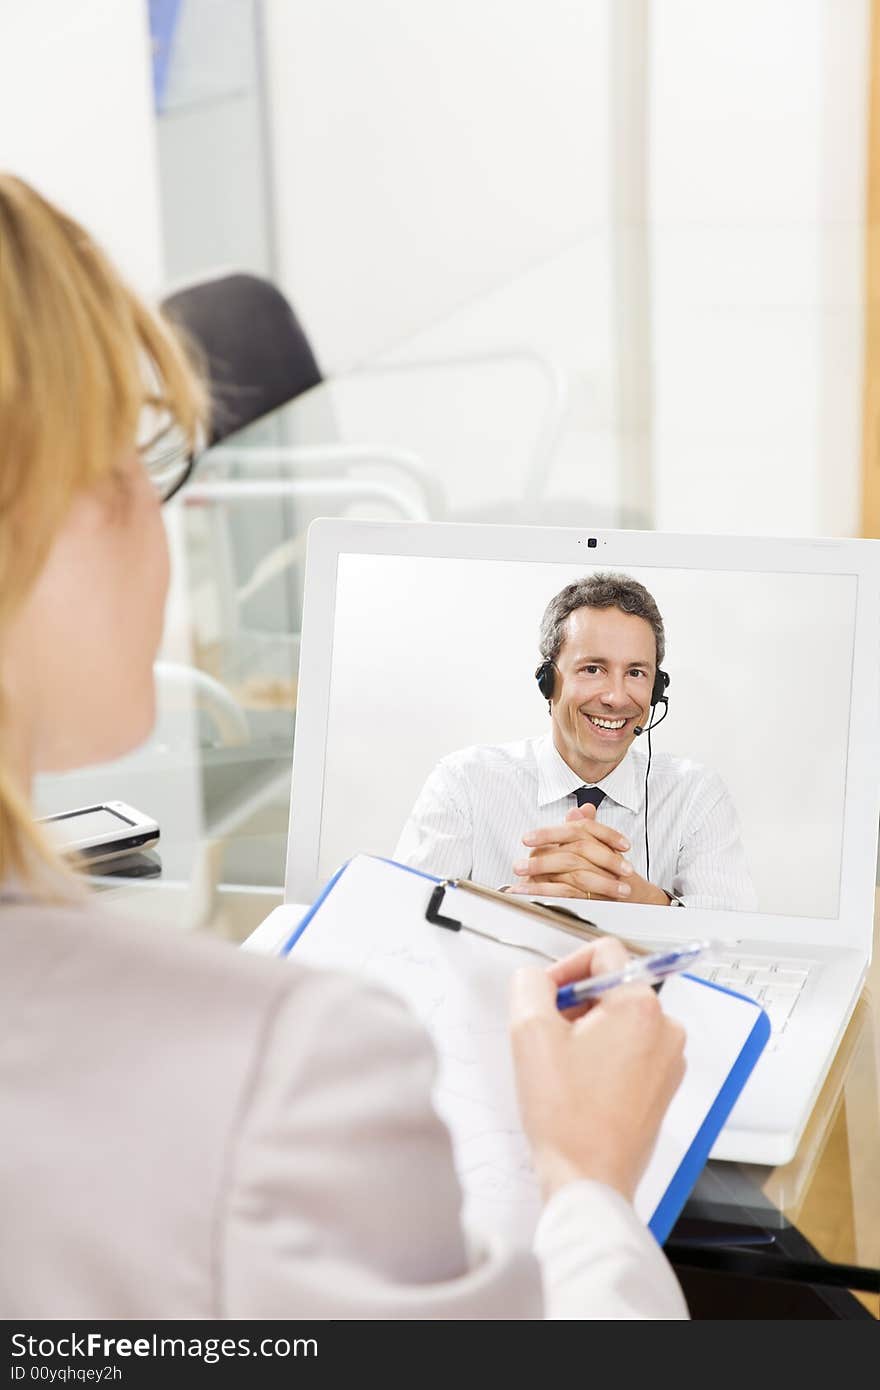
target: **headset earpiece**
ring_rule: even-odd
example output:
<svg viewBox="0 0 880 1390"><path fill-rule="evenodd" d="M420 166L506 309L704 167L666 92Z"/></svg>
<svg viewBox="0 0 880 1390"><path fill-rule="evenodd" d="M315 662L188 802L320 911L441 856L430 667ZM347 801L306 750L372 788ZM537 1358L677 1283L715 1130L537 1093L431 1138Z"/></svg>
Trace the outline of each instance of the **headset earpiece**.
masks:
<svg viewBox="0 0 880 1390"><path fill-rule="evenodd" d="M542 697L548 701L552 700L555 683L555 667L552 661L547 660L539 665L534 674Z"/></svg>
<svg viewBox="0 0 880 1390"><path fill-rule="evenodd" d="M664 695L671 679L666 671L658 668L655 675L650 700L650 716L647 724L634 726L634 733L636 737L640 736L644 731L654 723L653 712L656 705L662 701L668 710L668 698Z"/></svg>
<svg viewBox="0 0 880 1390"><path fill-rule="evenodd" d="M669 684L670 678L666 671L658 668L656 672L653 684L650 703L652 708L665 697L665 691Z"/></svg>

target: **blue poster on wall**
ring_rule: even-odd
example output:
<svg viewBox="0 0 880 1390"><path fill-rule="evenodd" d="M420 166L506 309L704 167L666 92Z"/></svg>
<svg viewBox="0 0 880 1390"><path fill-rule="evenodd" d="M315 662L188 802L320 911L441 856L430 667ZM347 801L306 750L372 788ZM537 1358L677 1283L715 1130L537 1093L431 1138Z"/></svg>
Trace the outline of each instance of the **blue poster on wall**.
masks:
<svg viewBox="0 0 880 1390"><path fill-rule="evenodd" d="M149 21L151 40L154 101L157 113L161 112L163 108L173 41L182 0L148 0Z"/></svg>

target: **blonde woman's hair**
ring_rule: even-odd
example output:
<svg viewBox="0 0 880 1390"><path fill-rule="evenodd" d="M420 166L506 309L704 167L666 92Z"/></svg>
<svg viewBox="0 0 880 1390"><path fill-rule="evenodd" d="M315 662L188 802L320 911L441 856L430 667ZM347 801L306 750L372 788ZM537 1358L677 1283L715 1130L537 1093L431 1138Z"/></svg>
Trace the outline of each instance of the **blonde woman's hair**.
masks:
<svg viewBox="0 0 880 1390"><path fill-rule="evenodd" d="M135 445L145 407L174 422L189 448L194 448L207 408L202 384L175 332L131 291L83 228L18 178L0 173L0 658L9 623L36 580L76 495L118 472ZM10 771L9 749L16 732L7 726L0 689L0 885L14 877L36 891L52 874L53 856L34 823L24 790L17 788Z"/></svg>

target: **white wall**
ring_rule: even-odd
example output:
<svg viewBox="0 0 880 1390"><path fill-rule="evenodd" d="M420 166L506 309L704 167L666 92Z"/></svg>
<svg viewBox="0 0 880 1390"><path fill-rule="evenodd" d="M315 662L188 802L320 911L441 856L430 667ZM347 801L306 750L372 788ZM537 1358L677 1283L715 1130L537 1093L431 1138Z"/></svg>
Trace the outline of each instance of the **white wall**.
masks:
<svg viewBox="0 0 880 1390"><path fill-rule="evenodd" d="M867 0L754 0L707 4L697 0L664 0L652 7L651 129L657 526L662 529L743 531L767 534L857 534L861 408L862 279L869 11Z"/></svg>
<svg viewBox="0 0 880 1390"><path fill-rule="evenodd" d="M516 343L534 345L569 376L570 410L548 488L550 498L581 496L608 525L622 500L630 511L618 523L674 530L842 534L858 533L868 0L584 0L420 0L393 6L378 0L266 0L281 275L328 369ZM341 434L363 436L373 426L418 449L451 481L454 505L474 510L527 477L529 426L518 419L519 385L499 377L481 388L485 415L476 423L466 408L444 420L442 386L433 403L390 394L372 419L354 403L339 404ZM630 379L642 380L654 488L644 487L645 518L626 470L626 437L641 421L622 418L618 389ZM638 100L618 100L610 84L639 80L634 47L646 52L648 219L620 166L639 159ZM646 238L650 302L629 314L632 275L642 261Z"/></svg>
<svg viewBox="0 0 880 1390"><path fill-rule="evenodd" d="M132 283L145 292L155 292L163 279L146 0L8 0L0 6L0 168L20 175L72 213L100 241Z"/></svg>
<svg viewBox="0 0 880 1390"><path fill-rule="evenodd" d="M391 6L386 0L266 0L267 59L270 82L280 275L328 373L366 362L402 362L528 347L566 374L567 396L562 442L549 482L550 494L579 495L602 507L592 524L614 524L617 495L612 423L609 83L610 0L429 0ZM445 479L452 507L470 514L520 497L548 418L549 393L540 371L501 365L455 374L373 380L368 394L351 390L334 401L341 438L386 441L414 449Z"/></svg>
<svg viewBox="0 0 880 1390"><path fill-rule="evenodd" d="M561 0L421 0L391 6L382 0L267 1L266 16L282 278L300 309L325 363L334 370L378 353L571 245L605 212L605 0L574 5Z"/></svg>

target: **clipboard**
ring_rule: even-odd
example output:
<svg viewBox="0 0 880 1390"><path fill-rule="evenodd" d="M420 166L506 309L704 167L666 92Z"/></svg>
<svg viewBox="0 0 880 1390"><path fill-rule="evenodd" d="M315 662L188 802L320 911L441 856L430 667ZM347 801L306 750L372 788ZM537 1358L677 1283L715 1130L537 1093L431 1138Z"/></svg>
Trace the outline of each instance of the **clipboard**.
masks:
<svg viewBox="0 0 880 1390"><path fill-rule="evenodd" d="M440 880L395 862L364 854L342 865L279 951L309 965L350 970L401 995L431 1035L439 1060L433 1100L451 1135L456 1166L465 1199L465 1219L480 1229L494 1229L513 1239L530 1241L540 1212L540 1197L520 1123L507 1027L509 977L518 966L558 959L574 950L573 936L603 935L595 925L464 882ZM665 981L660 997L663 1010L682 1021L687 1032L685 1077L668 1110L634 1200L635 1209L661 1245L666 1240L770 1034L769 1018L755 1001L693 976L679 975Z"/></svg>
<svg viewBox="0 0 880 1390"><path fill-rule="evenodd" d="M457 889L524 913L538 917L541 921L575 937L582 943L597 940L608 934L589 919L563 906L540 903L518 895L505 894L502 890L492 889L469 880L447 879L438 881L429 899L425 915L428 922L454 930L479 931L473 925L441 914L446 889ZM647 955L653 949L627 938L617 937L633 955Z"/></svg>

